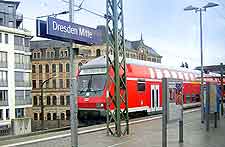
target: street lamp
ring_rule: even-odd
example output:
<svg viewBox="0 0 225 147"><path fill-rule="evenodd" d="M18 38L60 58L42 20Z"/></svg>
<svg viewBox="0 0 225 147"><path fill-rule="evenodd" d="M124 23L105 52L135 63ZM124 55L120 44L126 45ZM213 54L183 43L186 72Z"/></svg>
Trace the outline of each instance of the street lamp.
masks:
<svg viewBox="0 0 225 147"><path fill-rule="evenodd" d="M219 5L215 3L209 2L208 4L202 7L194 7L191 5L185 8L184 7L184 11L195 11L195 13L200 12L200 41L201 57L201 97L200 95L201 101L201 122L204 123L204 103L203 88L203 46L202 31L202 11L206 11L207 7L208 8L219 6Z"/></svg>
<svg viewBox="0 0 225 147"><path fill-rule="evenodd" d="M45 83L52 79L56 77L56 75L53 75L53 76L47 79L41 83L41 99L40 103L41 107L41 127L43 131L44 129L44 110L43 97L43 88Z"/></svg>

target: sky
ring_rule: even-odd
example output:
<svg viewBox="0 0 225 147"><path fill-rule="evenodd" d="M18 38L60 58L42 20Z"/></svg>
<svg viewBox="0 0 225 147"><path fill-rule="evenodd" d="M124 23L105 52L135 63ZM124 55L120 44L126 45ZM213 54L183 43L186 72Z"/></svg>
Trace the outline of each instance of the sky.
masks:
<svg viewBox="0 0 225 147"><path fill-rule="evenodd" d="M199 14L191 11L183 11L184 8L190 5L201 7L205 5L210 1L206 0L133 0L123 0L124 12L125 38L129 40L140 40L142 33L144 43L156 50L159 54L163 56L162 63L171 66L180 66L182 62L188 62L190 69L200 65L200 35ZM220 64L221 61L225 64L225 0L212 0L220 6L214 8L210 8L205 12L203 12L203 55L204 65ZM20 0L21 3L18 9L18 12L24 14L24 20L23 27L31 31L34 36L36 35L35 28L36 30L35 18L38 16L46 15L63 11L68 10L69 6L68 3L64 2L69 0ZM95 28L98 25L105 25L105 20L102 18L89 13L83 10L75 12L75 23L84 25ZM106 0L84 0L82 7L98 13L104 15L106 10ZM61 16L56 17L60 19L68 20L68 15ZM82 0L75 0L75 4L79 4ZM37 40L41 38L34 37L33 40Z"/></svg>

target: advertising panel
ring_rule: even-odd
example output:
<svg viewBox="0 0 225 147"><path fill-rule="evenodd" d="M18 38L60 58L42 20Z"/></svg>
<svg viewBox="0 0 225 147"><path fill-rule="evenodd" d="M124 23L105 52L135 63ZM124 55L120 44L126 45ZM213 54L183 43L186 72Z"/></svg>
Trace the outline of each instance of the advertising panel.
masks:
<svg viewBox="0 0 225 147"><path fill-rule="evenodd" d="M167 117L168 121L178 120L182 119L183 100L183 82L180 80L178 80L168 79L168 95L167 93L168 99L168 113Z"/></svg>

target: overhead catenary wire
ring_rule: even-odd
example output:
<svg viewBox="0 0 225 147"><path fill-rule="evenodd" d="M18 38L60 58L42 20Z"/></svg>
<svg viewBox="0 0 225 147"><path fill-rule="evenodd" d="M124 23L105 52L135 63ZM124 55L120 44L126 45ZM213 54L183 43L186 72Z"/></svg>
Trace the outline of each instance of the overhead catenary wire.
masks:
<svg viewBox="0 0 225 147"><path fill-rule="evenodd" d="M83 0L80 5L78 5L74 4L74 6L80 9L92 14L98 16L102 18L106 18L106 14L102 13L100 14L99 12L95 12L83 7L82 6L82 5L84 1L85 0ZM61 0L64 1L62 2L69 3L69 2L65 0Z"/></svg>

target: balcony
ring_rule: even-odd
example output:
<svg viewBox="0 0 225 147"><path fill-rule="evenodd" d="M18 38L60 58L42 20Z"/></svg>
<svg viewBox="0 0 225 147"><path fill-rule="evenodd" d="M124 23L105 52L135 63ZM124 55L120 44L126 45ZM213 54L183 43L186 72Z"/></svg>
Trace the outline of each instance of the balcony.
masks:
<svg viewBox="0 0 225 147"><path fill-rule="evenodd" d="M18 87L31 87L31 83L29 82L19 81L15 81L15 86Z"/></svg>
<svg viewBox="0 0 225 147"><path fill-rule="evenodd" d="M8 87L8 81L1 81L0 83L0 87Z"/></svg>
<svg viewBox="0 0 225 147"><path fill-rule="evenodd" d="M24 51L24 46L22 45L18 45L14 44L14 46L15 50Z"/></svg>
<svg viewBox="0 0 225 147"><path fill-rule="evenodd" d="M32 70L31 69L31 64L15 64L15 68L18 69Z"/></svg>
<svg viewBox="0 0 225 147"><path fill-rule="evenodd" d="M0 68L7 68L8 66L7 62L0 62Z"/></svg>
<svg viewBox="0 0 225 147"><path fill-rule="evenodd" d="M0 106L8 106L8 100L2 100L4 101L0 101Z"/></svg>
<svg viewBox="0 0 225 147"><path fill-rule="evenodd" d="M31 97L26 97L28 98L23 99L23 97L17 97L15 102L17 106L18 105L32 105L32 101Z"/></svg>

